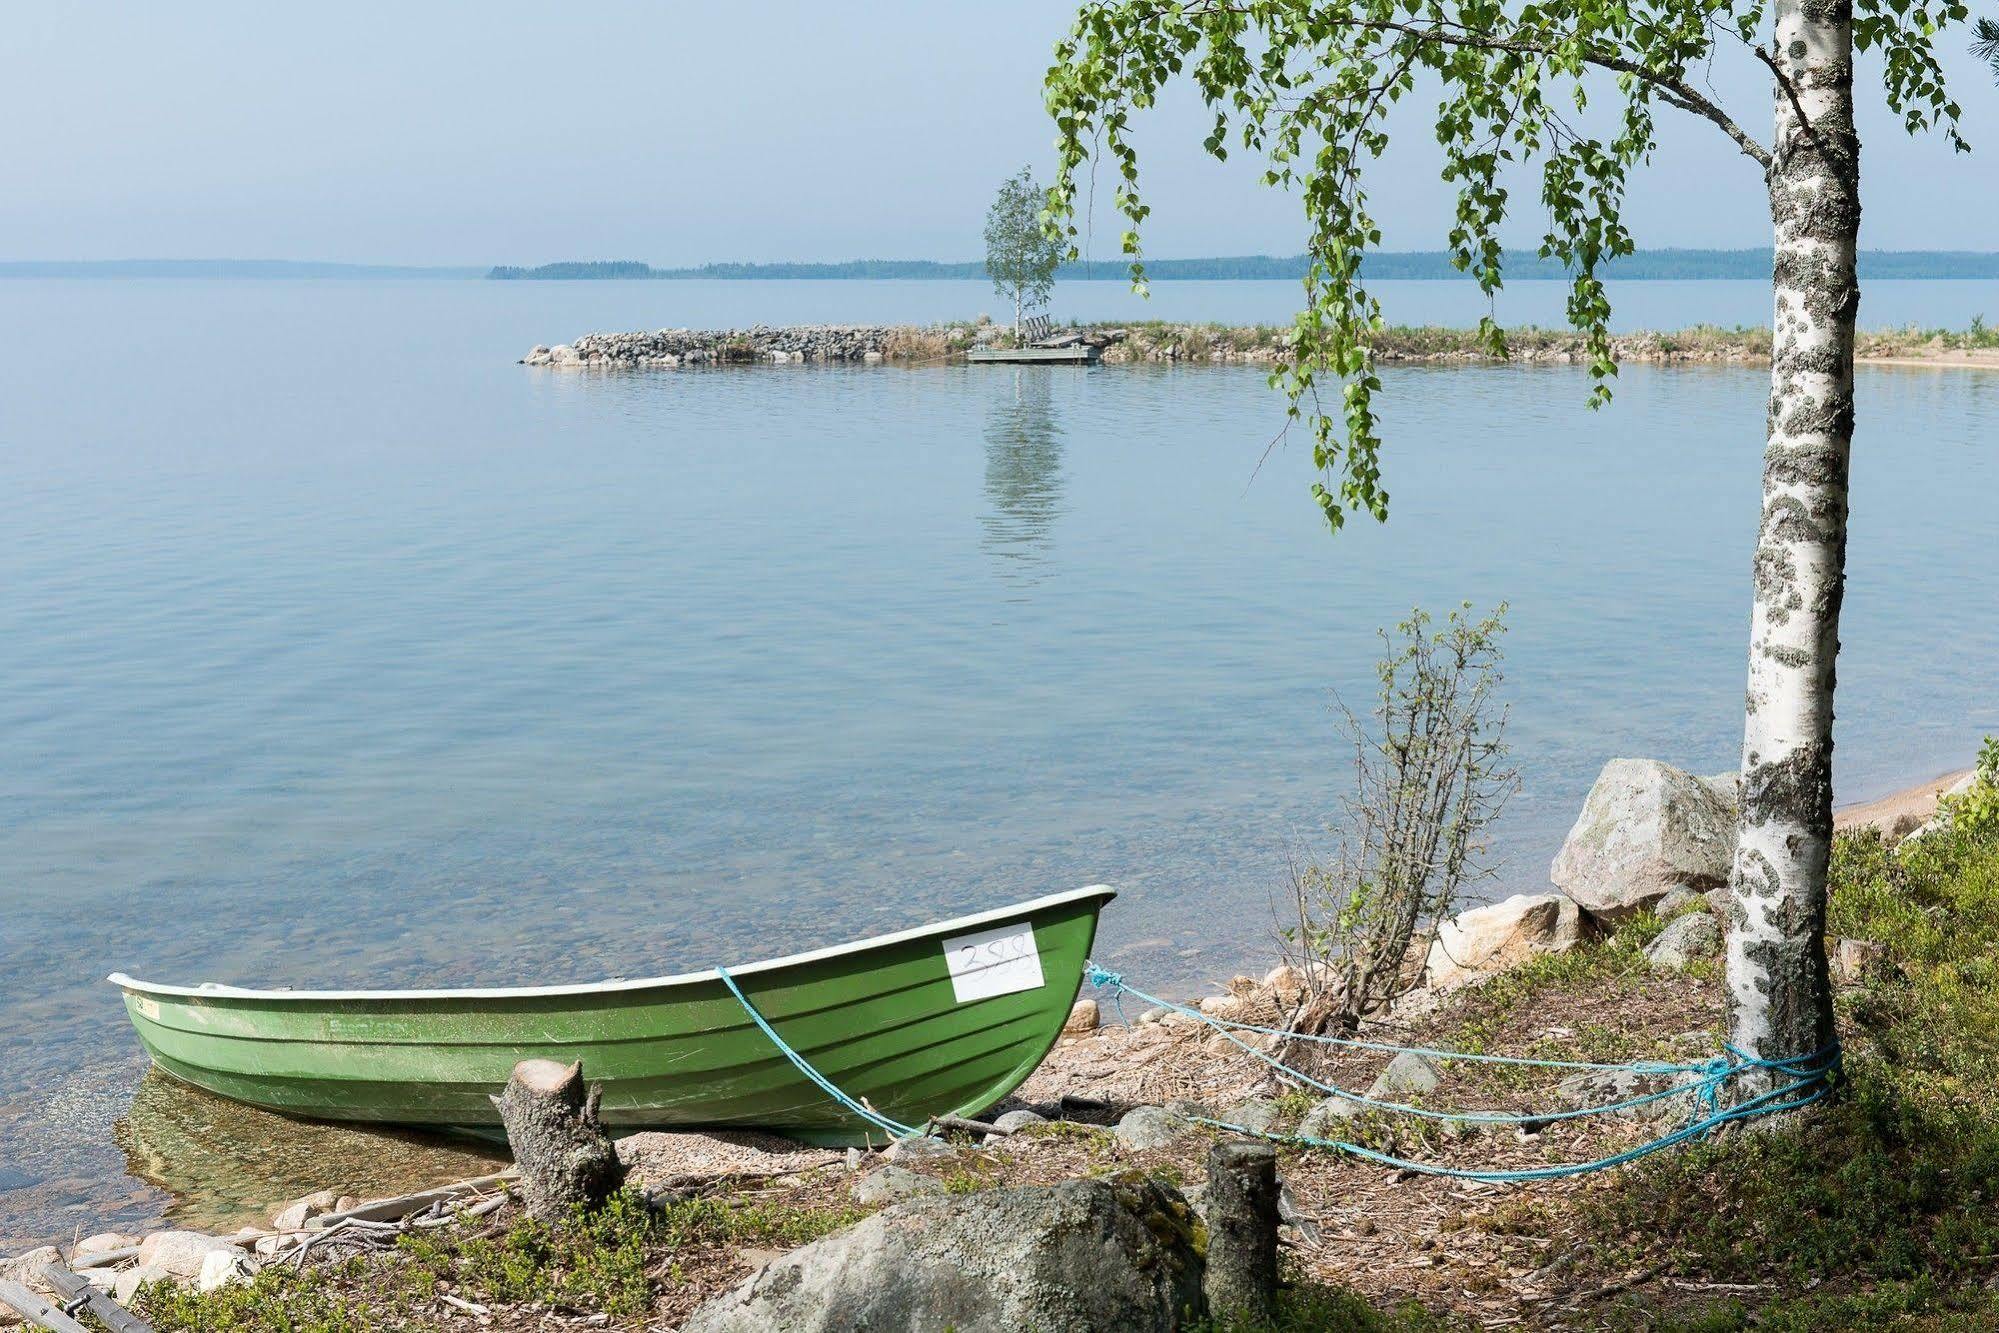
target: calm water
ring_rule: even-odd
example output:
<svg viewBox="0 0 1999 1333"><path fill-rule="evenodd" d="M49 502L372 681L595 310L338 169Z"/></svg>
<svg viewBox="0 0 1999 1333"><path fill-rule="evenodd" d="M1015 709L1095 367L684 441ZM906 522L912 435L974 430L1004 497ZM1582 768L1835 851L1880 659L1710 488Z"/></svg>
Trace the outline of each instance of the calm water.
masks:
<svg viewBox="0 0 1999 1333"><path fill-rule="evenodd" d="M1254 369L769 368L612 376L527 370L514 356L592 328L968 314L983 302L978 284L636 284L13 282L0 284L0 1194L0 1239L157 1218L175 1189L191 1219L219 1219L316 1185L467 1172L461 1149L295 1127L147 1082L106 973L306 983L538 982L669 971L767 955L1100 879L1126 889L1104 921L1104 952L1139 978L1187 988L1265 953L1286 851L1316 838L1341 789L1330 690L1364 696L1376 630L1418 604L1511 601L1512 734L1527 781L1503 828L1501 888L1534 888L1602 760L1645 753L1711 772L1734 762L1765 383L1756 371L1628 369L1609 412L1583 411L1584 380L1568 370L1397 370L1388 379L1394 521L1327 538L1312 515L1301 445L1280 445L1257 471L1281 414ZM1995 697L1999 374L1864 371L1839 738L1840 797L1860 800L1961 764L1999 718ZM1177 318L1282 316L1274 284L1167 284ZM1922 322L1956 322L1995 294L1965 283L1874 286L1868 309L1902 300ZM1760 307L1642 283L1664 323L1757 318Z"/></svg>

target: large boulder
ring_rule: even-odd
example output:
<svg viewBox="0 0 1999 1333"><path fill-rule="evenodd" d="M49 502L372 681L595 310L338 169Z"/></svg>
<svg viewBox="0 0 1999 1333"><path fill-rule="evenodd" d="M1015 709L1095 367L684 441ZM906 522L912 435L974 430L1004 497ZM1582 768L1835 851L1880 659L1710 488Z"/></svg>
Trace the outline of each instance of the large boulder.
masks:
<svg viewBox="0 0 1999 1333"><path fill-rule="evenodd" d="M1204 1236L1181 1194L1154 1181L1128 1178L1110 1181L1083 1180L905 1202L772 1262L745 1283L701 1308L683 1327L683 1333L890 1333L1009 1333L1029 1329L1173 1330L1201 1312Z"/></svg>
<svg viewBox="0 0 1999 1333"><path fill-rule="evenodd" d="M1736 799L1731 781L1703 778L1654 760L1619 758L1607 763L1588 795L1580 815L1551 866L1554 884L1593 917L1611 921L1653 906L1678 886L1701 892L1726 884L1733 858L1736 827Z"/></svg>
<svg viewBox="0 0 1999 1333"><path fill-rule="evenodd" d="M1435 987L1448 987L1482 975L1516 966L1539 954L1565 951L1581 940L1581 914L1575 902L1560 893L1534 895L1517 895L1496 903L1466 911L1440 925L1430 948L1426 966L1429 981Z"/></svg>

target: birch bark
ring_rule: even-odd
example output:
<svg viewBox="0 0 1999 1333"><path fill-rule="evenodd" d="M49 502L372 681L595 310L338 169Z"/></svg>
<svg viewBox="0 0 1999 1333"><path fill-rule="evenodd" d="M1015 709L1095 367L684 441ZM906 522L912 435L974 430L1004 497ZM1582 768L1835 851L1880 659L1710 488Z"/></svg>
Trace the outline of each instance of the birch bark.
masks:
<svg viewBox="0 0 1999 1333"><path fill-rule="evenodd" d="M1831 763L1835 660L1844 576L1853 404L1854 329L1859 297L1855 263L1860 206L1852 89L1851 0L1778 0L1771 64L1775 93L1775 136L1768 180L1775 242L1772 384L1754 582L1738 847L1733 868L1727 975L1730 1039L1743 1052L1765 1059L1795 1058L1823 1050L1834 1038L1824 937L1832 821ZM1759 1070L1736 1087L1738 1100L1767 1090L1785 1076Z"/></svg>

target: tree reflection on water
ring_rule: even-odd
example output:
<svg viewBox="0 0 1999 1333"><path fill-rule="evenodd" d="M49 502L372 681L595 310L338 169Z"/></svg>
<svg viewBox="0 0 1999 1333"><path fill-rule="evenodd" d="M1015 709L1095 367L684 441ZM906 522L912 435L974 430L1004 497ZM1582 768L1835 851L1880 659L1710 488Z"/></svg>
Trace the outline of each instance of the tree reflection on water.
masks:
<svg viewBox="0 0 1999 1333"><path fill-rule="evenodd" d="M999 572L1006 577L1038 582L1049 549L1054 522L1065 511L1062 434L1052 410L1051 375L1075 372L1067 368L1016 367L995 387L990 399L984 436L986 457L985 490L990 509L981 516L983 549L996 557Z"/></svg>

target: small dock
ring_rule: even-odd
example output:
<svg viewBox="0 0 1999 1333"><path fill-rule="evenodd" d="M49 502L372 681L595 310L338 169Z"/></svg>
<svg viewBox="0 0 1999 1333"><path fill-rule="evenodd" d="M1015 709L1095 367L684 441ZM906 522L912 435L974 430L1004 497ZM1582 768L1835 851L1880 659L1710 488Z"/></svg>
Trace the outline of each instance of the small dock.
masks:
<svg viewBox="0 0 1999 1333"><path fill-rule="evenodd" d="M1094 364L1101 360L1102 348L1079 342L1068 346L1032 346L1017 348L973 348L964 353L968 362L987 363Z"/></svg>

